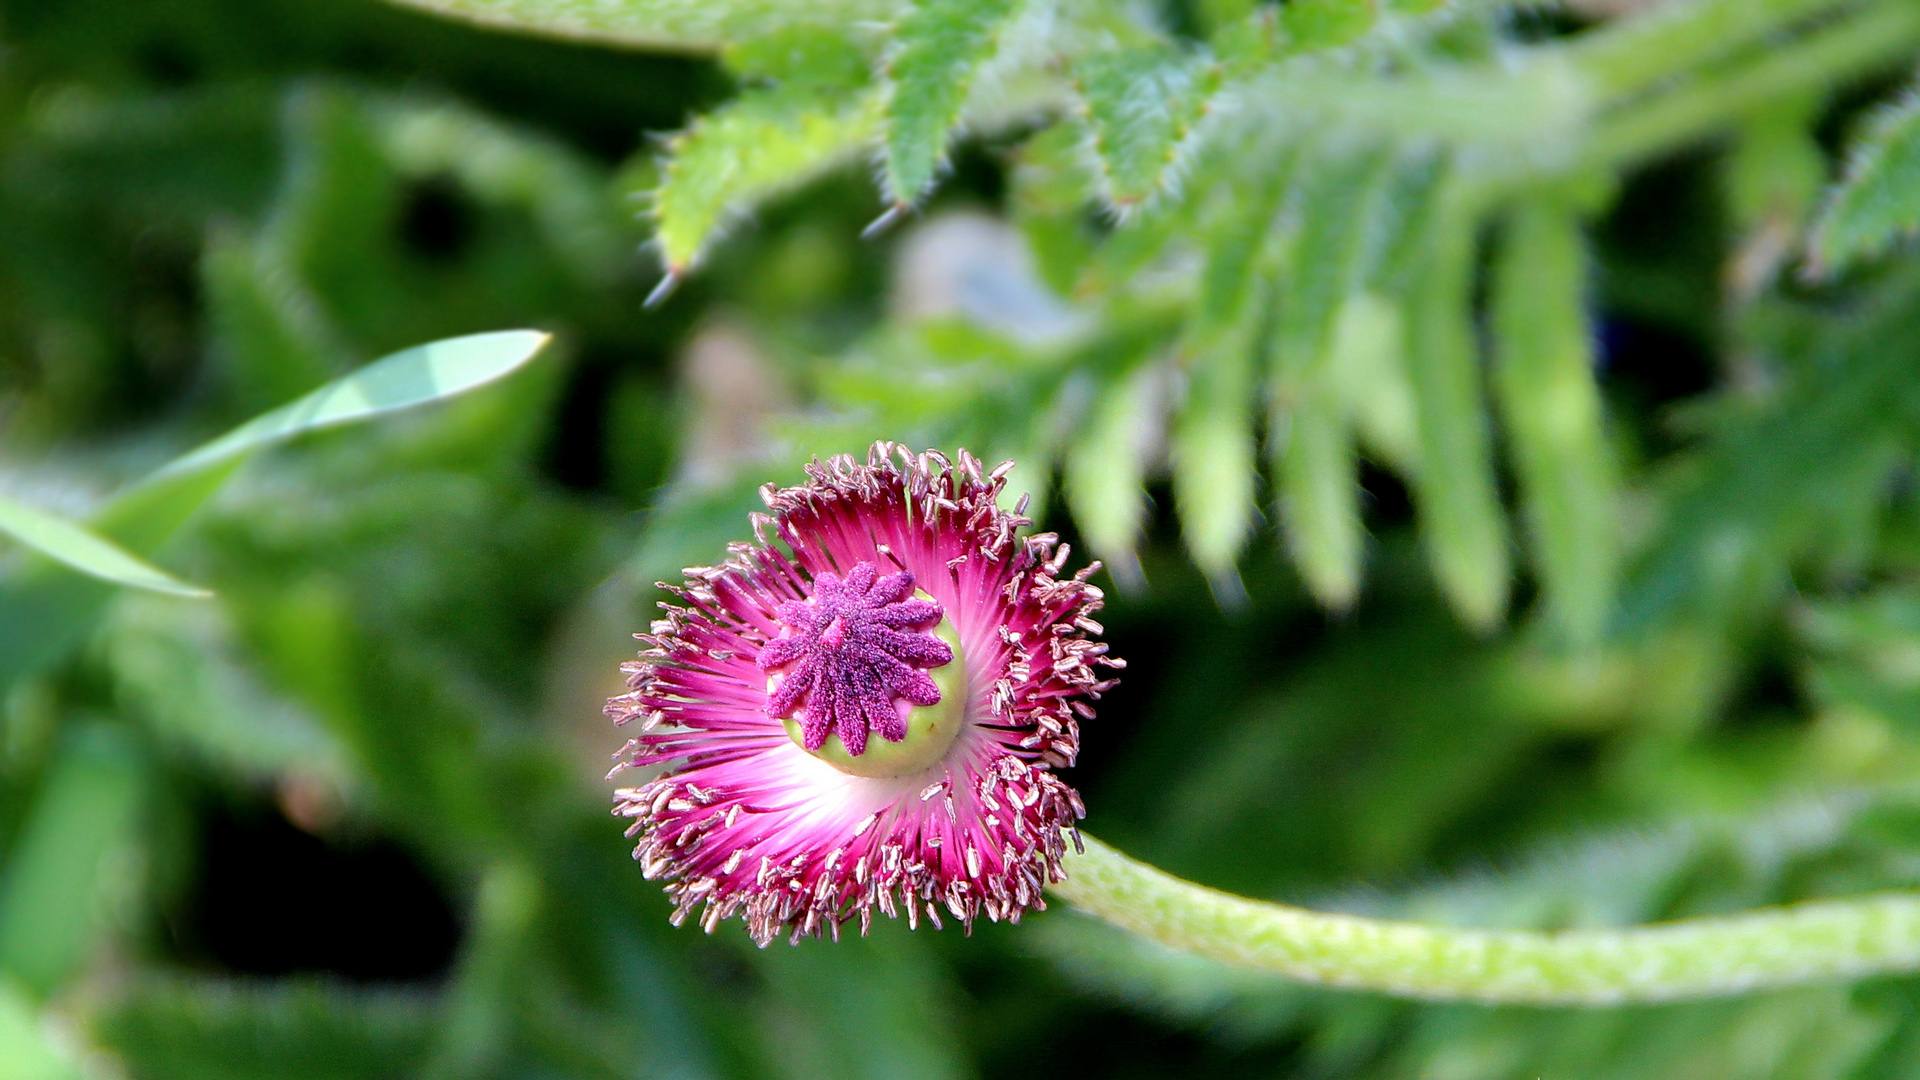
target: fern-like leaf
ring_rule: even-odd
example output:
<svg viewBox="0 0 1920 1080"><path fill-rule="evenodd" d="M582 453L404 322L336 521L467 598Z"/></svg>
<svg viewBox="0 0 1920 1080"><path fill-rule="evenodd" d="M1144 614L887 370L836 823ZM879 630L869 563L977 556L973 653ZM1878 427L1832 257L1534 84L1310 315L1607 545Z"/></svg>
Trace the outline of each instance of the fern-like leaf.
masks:
<svg viewBox="0 0 1920 1080"><path fill-rule="evenodd" d="M900 21L895 36L895 48L886 65L887 82L885 184L888 198L897 205L909 204L931 186L944 160L947 144L981 66L996 54L1002 35L1020 10L1023 0L921 0Z"/></svg>
<svg viewBox="0 0 1920 1080"><path fill-rule="evenodd" d="M669 142L669 156L652 206L660 248L670 273L677 274L692 266L730 222L766 199L792 189L859 154L876 132L877 112L872 97L839 98L798 91L751 92L698 121Z"/></svg>
<svg viewBox="0 0 1920 1080"><path fill-rule="evenodd" d="M1101 194L1111 208L1123 214L1152 198L1177 180L1181 158L1192 145L1194 132L1208 109L1210 97L1219 84L1219 67L1206 57L1189 56L1163 45L1088 53L1076 64L1073 72L1100 167Z"/></svg>
<svg viewBox="0 0 1920 1080"><path fill-rule="evenodd" d="M1857 260L1883 252L1899 238L1920 231L1920 93L1909 93L1896 103L1878 111L1867 124L1865 132L1854 147L1842 181L1830 192L1810 242L1813 267L1818 274L1832 273Z"/></svg>

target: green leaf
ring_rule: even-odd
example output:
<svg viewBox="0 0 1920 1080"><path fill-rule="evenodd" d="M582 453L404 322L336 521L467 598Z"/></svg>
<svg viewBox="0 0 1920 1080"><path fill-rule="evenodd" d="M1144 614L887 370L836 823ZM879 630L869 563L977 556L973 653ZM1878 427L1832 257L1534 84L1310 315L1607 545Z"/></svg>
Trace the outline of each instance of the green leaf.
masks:
<svg viewBox="0 0 1920 1080"><path fill-rule="evenodd" d="M1370 30L1379 19L1378 0L1291 0L1281 10L1281 26L1286 33L1288 51L1309 51L1337 47L1353 42Z"/></svg>
<svg viewBox="0 0 1920 1080"><path fill-rule="evenodd" d="M1359 593L1364 532L1360 511L1360 490L1356 475L1358 461L1345 402L1325 372L1315 371L1315 377L1297 382L1282 409L1276 407L1276 430L1285 434L1275 439L1276 471L1282 523L1294 559L1312 594L1329 609L1349 609Z"/></svg>
<svg viewBox="0 0 1920 1080"><path fill-rule="evenodd" d="M856 87L868 81L872 65L860 42L841 30L808 25L782 27L747 39L728 42L721 54L726 66L744 79L768 81L781 84L804 84L825 86Z"/></svg>
<svg viewBox="0 0 1920 1080"><path fill-rule="evenodd" d="M206 598L213 593L179 580L83 526L41 509L0 495L0 531L65 565L103 581L180 596Z"/></svg>
<svg viewBox="0 0 1920 1080"><path fill-rule="evenodd" d="M1349 297L1338 314L1331 338L1328 367L1369 453L1407 478L1417 475L1420 453L1417 408L1407 366L1404 321L1398 303L1375 292L1360 292Z"/></svg>
<svg viewBox="0 0 1920 1080"><path fill-rule="evenodd" d="M887 196L895 205L908 205L930 187L945 158L947 143L981 67L997 53L1001 37L1021 6L1021 0L919 0L901 20L894 36L894 50L887 63L885 188Z"/></svg>
<svg viewBox="0 0 1920 1080"><path fill-rule="evenodd" d="M1885 252L1897 238L1920 231L1920 93L1909 93L1898 102L1875 111L1852 149L1843 178L1829 194L1816 225L1810 245L1814 270L1822 275L1837 272L1858 259Z"/></svg>
<svg viewBox="0 0 1920 1080"><path fill-rule="evenodd" d="M669 157L652 207L658 238L670 274L689 269L731 221L769 198L795 188L832 167L855 158L876 134L878 117L874 96L830 97L807 91L760 91L748 93L694 123L668 143Z"/></svg>
<svg viewBox="0 0 1920 1080"><path fill-rule="evenodd" d="M1171 440L1174 496L1187 544L1199 566L1207 572L1224 600L1239 596L1235 560L1253 523L1255 512L1254 363L1248 339L1231 334L1197 355L1190 370L1186 398L1174 421Z"/></svg>
<svg viewBox="0 0 1920 1080"><path fill-rule="evenodd" d="M1312 162L1299 190L1298 229L1283 274L1272 351L1276 390L1270 430L1285 533L1301 574L1316 597L1332 609L1349 608L1359 590L1363 536L1350 405L1334 363L1344 357L1331 347L1335 321L1349 295L1358 287L1365 262L1368 217L1389 161L1381 154L1337 152Z"/></svg>
<svg viewBox="0 0 1920 1080"><path fill-rule="evenodd" d="M424 1074L430 1078L486 1075L511 1046L514 1005L522 993L528 961L535 950L533 933L543 900L543 884L530 867L516 861L502 861L488 868L480 880L471 918L472 924L452 983L434 1057Z"/></svg>
<svg viewBox="0 0 1920 1080"><path fill-rule="evenodd" d="M548 334L527 329L469 335L415 347L378 360L287 405L256 418L168 464L126 499L154 487L174 483L306 433L340 426L448 398L502 378L528 361L551 339ZM107 518L118 518L122 512L110 510Z"/></svg>
<svg viewBox="0 0 1920 1080"><path fill-rule="evenodd" d="M108 502L92 523L97 531L138 556L148 556L168 540L247 458L254 453L306 433L347 424L446 399L502 378L531 359L550 338L537 331L518 330L472 335L415 347L376 361L286 406L259 417L181 457ZM0 688L58 658L86 630L111 595L111 588L93 580L51 573L49 565L26 567L0 583Z"/></svg>
<svg viewBox="0 0 1920 1080"><path fill-rule="evenodd" d="M115 699L127 715L139 718L170 745L181 747L227 774L266 783L291 773L345 790L353 779L346 751L312 714L271 689L248 664L219 605L185 607L176 601L158 598L129 598L114 606L95 651L111 675Z"/></svg>
<svg viewBox="0 0 1920 1080"><path fill-rule="evenodd" d="M1472 314L1473 224L1463 213L1449 208L1436 219L1435 236L1410 298L1406 330L1408 367L1417 407L1421 465L1414 479L1423 532L1434 574L1458 615L1470 626L1488 631L1501 621L1508 601L1510 570L1504 525L1494 479Z"/></svg>
<svg viewBox="0 0 1920 1080"><path fill-rule="evenodd" d="M35 796L0 883L0 969L42 999L60 987L90 955L99 932L130 880L137 809L142 805L142 767L137 751L123 731L98 724L72 727Z"/></svg>
<svg viewBox="0 0 1920 1080"><path fill-rule="evenodd" d="M844 29L863 22L885 21L899 5L889 0L810 0L802 5L778 0L393 0L398 3L445 16L497 28L630 48L711 51L730 41L756 36L792 25L820 25Z"/></svg>
<svg viewBox="0 0 1920 1080"><path fill-rule="evenodd" d="M1591 646L1600 638L1614 593L1618 559L1614 522L1616 504L1612 468L1602 429L1599 392L1594 380L1593 336L1585 314L1586 255L1577 215L1550 195L1522 204L1509 220L1496 270L1494 300L1495 384L1518 470L1534 558L1544 584L1546 607L1561 632L1576 645Z"/></svg>
<svg viewBox="0 0 1920 1080"><path fill-rule="evenodd" d="M1190 56L1168 46L1089 52L1074 65L1073 73L1101 170L1102 195L1112 207L1123 212L1141 205L1176 182L1183 155L1191 148L1195 130L1207 111L1209 98L1219 83L1219 67L1203 57Z"/></svg>
<svg viewBox="0 0 1920 1080"><path fill-rule="evenodd" d="M1159 365L1147 363L1103 388L1093 407L1084 432L1073 442L1066 458L1064 480L1068 504L1087 543L1121 582L1131 583L1140 580L1135 550L1145 518L1145 457L1157 429L1167 373Z"/></svg>
<svg viewBox="0 0 1920 1080"><path fill-rule="evenodd" d="M284 258L283 245L261 242L227 226L211 229L200 264L200 276L218 350L237 402L258 409L289 399L320 384L346 367L347 352L317 299Z"/></svg>
<svg viewBox="0 0 1920 1080"><path fill-rule="evenodd" d="M1256 338L1264 307L1254 299L1278 249L1278 215L1293 165L1290 153L1273 162L1253 154L1234 175L1210 192L1200 228L1207 249L1183 352L1189 359L1187 395L1175 418L1170 441L1175 502L1188 547L1222 599L1232 601L1241 594L1234 563L1255 518L1256 445L1255 438Z"/></svg>

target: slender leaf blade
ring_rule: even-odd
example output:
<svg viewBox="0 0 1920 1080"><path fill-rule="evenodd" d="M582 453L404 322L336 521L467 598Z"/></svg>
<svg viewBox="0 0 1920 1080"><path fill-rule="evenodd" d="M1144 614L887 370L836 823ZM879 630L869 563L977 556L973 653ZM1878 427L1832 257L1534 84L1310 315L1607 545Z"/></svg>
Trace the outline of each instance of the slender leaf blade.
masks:
<svg viewBox="0 0 1920 1080"><path fill-rule="evenodd" d="M94 529L136 556L148 556L161 547L252 453L309 432L343 425L442 400L495 381L530 361L549 339L547 334L522 330L473 335L412 348L371 363L289 405L265 414L181 457L108 502L93 522ZM54 661L78 640L111 597L110 585L57 571L50 562L26 567L0 583L0 688Z"/></svg>
<svg viewBox="0 0 1920 1080"><path fill-rule="evenodd" d="M157 480L202 472L305 433L327 429L445 399L502 378L529 360L551 339L547 333L529 330L510 330L447 339L408 349L369 364L283 407L256 418L172 462L155 475Z"/></svg>
<svg viewBox="0 0 1920 1080"><path fill-rule="evenodd" d="M211 596L212 592L177 579L84 526L37 507L0 495L0 531L67 566L105 582L180 596L200 598Z"/></svg>

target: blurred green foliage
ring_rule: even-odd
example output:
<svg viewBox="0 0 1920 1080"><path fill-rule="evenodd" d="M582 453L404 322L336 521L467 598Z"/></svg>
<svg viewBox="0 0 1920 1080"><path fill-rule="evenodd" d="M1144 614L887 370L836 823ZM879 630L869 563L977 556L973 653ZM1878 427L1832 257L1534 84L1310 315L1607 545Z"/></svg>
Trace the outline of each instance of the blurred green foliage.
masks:
<svg viewBox="0 0 1920 1080"><path fill-rule="evenodd" d="M1920 884L1920 378L1917 113L1902 73L1920 52L1920 14L1908 0L1704 0L1518 5L1479 0L737 2L417 0L524 37L363 0L0 1L0 523L26 544L0 548L0 1077L960 1077L974 1075L1409 1077L1890 1077L1920 1075L1920 982L1898 977L1698 1004L1589 1011L1428 1005L1301 988L1168 952L1063 912L1023 925L754 950L737 928L674 931L605 811L603 699L662 579L741 538L757 485L880 437L1013 457L1044 521L1109 562L1108 634L1131 664L1074 769L1099 835L1178 874L1245 894L1451 924L1551 928L1627 924ZM265 434L140 482L208 439L418 343L525 325L556 334L546 354L452 400L269 449ZM212 600L107 585L193 582Z"/></svg>

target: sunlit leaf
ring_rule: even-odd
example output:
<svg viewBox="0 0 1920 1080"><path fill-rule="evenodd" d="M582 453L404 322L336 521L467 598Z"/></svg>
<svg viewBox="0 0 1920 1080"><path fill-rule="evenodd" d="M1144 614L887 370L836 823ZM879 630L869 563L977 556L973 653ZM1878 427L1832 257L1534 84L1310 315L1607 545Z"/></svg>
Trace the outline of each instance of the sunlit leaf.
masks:
<svg viewBox="0 0 1920 1080"><path fill-rule="evenodd" d="M1844 177L1830 193L1815 228L1810 245L1815 268L1822 272L1833 272L1858 259L1885 251L1895 240L1920 230L1920 94L1910 93L1899 102L1876 111L1851 150Z"/></svg>
<svg viewBox="0 0 1920 1080"><path fill-rule="evenodd" d="M102 581L181 596L204 598L213 595L209 591L179 580L83 526L45 510L0 495L0 531L62 563Z"/></svg>
<svg viewBox="0 0 1920 1080"><path fill-rule="evenodd" d="M473 335L410 348L368 365L288 405L261 416L179 458L109 501L92 521L95 530L137 556L149 555L166 542L251 454L309 432L331 428L445 399L500 379L531 359L550 338L544 333L520 330ZM94 581L51 574L28 566L0 584L0 687L60 656L93 621L110 595L109 587Z"/></svg>
<svg viewBox="0 0 1920 1080"><path fill-rule="evenodd" d="M885 184L888 199L897 204L907 204L920 197L933 182L945 158L947 143L982 65L993 57L1007 28L1027 0L919 0L901 20L895 32L894 50L886 62L887 94L885 109Z"/></svg>
<svg viewBox="0 0 1920 1080"><path fill-rule="evenodd" d="M794 188L830 168L853 159L865 149L878 130L877 102L871 96L835 97L795 91L749 93L697 121L668 144L668 159L652 208L659 244L670 272L690 268L725 226L764 200Z"/></svg>

